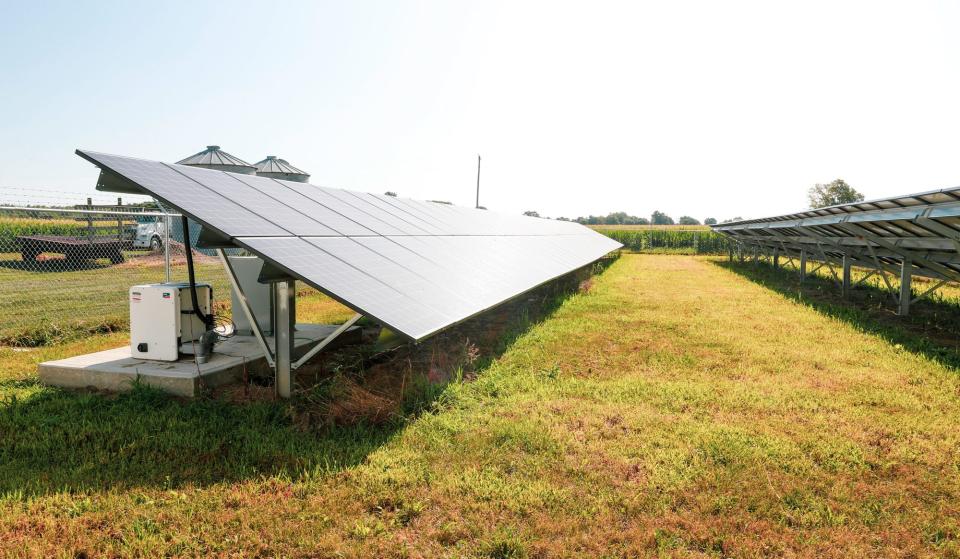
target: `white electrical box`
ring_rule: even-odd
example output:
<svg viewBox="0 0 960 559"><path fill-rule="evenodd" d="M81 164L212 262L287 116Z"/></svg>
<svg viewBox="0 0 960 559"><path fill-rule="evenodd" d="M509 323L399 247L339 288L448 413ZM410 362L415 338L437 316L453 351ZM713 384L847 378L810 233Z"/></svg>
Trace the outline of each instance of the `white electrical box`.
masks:
<svg viewBox="0 0 960 559"><path fill-rule="evenodd" d="M170 361L178 361L181 344L198 340L207 329L202 320L195 314L185 312L193 310L189 283L164 283L131 286L129 293L131 342L131 356L135 358ZM196 283L198 303L202 313L209 315L211 311L212 299L212 287L208 284Z"/></svg>

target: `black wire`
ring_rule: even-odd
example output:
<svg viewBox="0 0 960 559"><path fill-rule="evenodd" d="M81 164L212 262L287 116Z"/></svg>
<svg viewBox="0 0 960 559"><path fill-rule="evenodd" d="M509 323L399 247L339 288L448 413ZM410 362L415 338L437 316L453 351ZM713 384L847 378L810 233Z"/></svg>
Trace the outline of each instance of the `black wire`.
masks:
<svg viewBox="0 0 960 559"><path fill-rule="evenodd" d="M201 320L209 330L215 329L213 314L208 315L203 313L199 305L195 280L195 273L190 242L189 220L185 214L181 216L184 235L184 244L186 255L191 302L193 307L193 311ZM211 312L212 310L212 301L211 303Z"/></svg>

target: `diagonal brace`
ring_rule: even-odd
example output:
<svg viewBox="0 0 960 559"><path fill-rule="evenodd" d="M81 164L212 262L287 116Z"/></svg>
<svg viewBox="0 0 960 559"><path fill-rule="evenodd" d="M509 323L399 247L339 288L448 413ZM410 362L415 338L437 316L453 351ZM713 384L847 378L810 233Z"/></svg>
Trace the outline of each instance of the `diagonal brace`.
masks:
<svg viewBox="0 0 960 559"><path fill-rule="evenodd" d="M335 330L291 365L291 369L296 370L331 343L344 332L354 325L356 322L362 318L362 314L357 313L341 325Z"/></svg>

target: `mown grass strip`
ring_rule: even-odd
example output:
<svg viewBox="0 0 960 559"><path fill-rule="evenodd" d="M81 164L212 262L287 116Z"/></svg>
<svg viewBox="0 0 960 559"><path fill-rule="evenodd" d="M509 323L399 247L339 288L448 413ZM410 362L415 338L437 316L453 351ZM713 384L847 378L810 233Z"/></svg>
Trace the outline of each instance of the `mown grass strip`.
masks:
<svg viewBox="0 0 960 559"><path fill-rule="evenodd" d="M899 346L700 258L626 254L596 281L590 292L567 298L546 321L533 321L468 382L448 384L434 404L402 424L376 428L299 430L285 403L263 402L240 406L214 401L182 402L146 391L109 399L53 390L33 385L31 370L9 371L0 412L0 465L10 477L0 508L0 545L32 555L230 555L379 557L868 556L957 556L960 552L960 414L958 374L919 352Z"/></svg>

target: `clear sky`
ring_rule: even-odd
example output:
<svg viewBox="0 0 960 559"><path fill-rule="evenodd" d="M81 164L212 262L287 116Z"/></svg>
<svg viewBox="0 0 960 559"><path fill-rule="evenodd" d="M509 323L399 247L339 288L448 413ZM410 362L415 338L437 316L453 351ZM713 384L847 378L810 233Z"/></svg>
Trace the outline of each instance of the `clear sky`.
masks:
<svg viewBox="0 0 960 559"><path fill-rule="evenodd" d="M0 188L92 193L97 171L72 153L78 147L173 162L213 143L250 162L275 154L312 173L311 183L473 204L477 153L482 154L481 203L493 209L572 217L618 211L647 216L654 210L703 218L755 217L803 209L808 186L842 177L869 198L960 185L960 7L952 2L518 2L83 2L27 2L0 0Z"/></svg>

